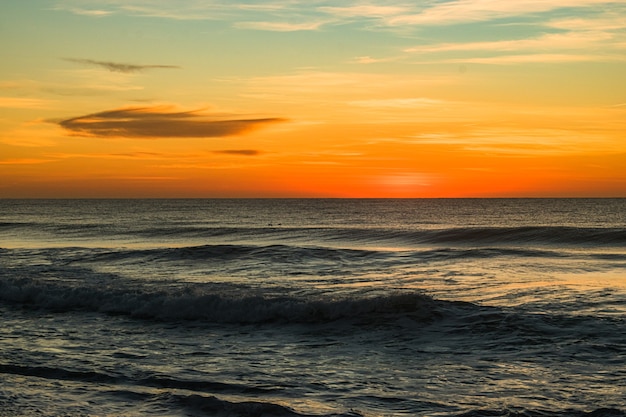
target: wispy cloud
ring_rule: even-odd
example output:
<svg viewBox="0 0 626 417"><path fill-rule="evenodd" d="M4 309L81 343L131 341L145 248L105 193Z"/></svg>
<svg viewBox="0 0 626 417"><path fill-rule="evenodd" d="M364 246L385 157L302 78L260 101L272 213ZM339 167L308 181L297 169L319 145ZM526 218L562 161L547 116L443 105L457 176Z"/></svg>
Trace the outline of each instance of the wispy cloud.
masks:
<svg viewBox="0 0 626 417"><path fill-rule="evenodd" d="M410 6L390 6L367 4L355 4L355 5L339 7L335 6L325 6L319 7L319 10L332 15L347 17L368 17L377 18L391 16L397 16L411 11Z"/></svg>
<svg viewBox="0 0 626 417"><path fill-rule="evenodd" d="M283 32L303 31L318 30L326 21L318 21L294 23L286 22L256 21L250 21L248 22L237 22L234 26L238 28Z"/></svg>
<svg viewBox="0 0 626 417"><path fill-rule="evenodd" d="M469 22L486 21L515 16L546 12L566 8L578 8L596 6L607 4L623 3L623 0L520 0L512 1L490 0L455 0L436 4L432 7L428 7L417 13L411 13L389 17L386 21L388 25L442 25Z"/></svg>
<svg viewBox="0 0 626 417"><path fill-rule="evenodd" d="M133 85L135 74L130 73L112 72L96 67L56 71L59 78L71 79L71 82L57 82L25 79L19 80L0 82L0 91L5 90L7 95L12 93L13 97L0 96L0 107L39 108L48 108L59 104L54 100L40 98L42 93L67 96L99 95L116 92L143 90L143 86Z"/></svg>
<svg viewBox="0 0 626 417"><path fill-rule="evenodd" d="M555 53L553 54L527 54L505 55L489 57L474 57L466 58L450 59L440 62L458 63L493 64L503 65L531 63L562 63L585 62L613 62L617 61L622 62L626 61L626 56L603 54L605 55L595 54L563 54Z"/></svg>
<svg viewBox="0 0 626 417"><path fill-rule="evenodd" d="M435 86L454 82L455 78L446 74L442 75L407 75L400 77L390 74L383 73L343 72L333 72L307 70L283 75L256 77L245 80L247 87L246 97L262 98L285 102L297 102L306 96L308 104L318 100L326 101L330 92L338 101L355 101L361 98L370 98L377 95L403 95L410 94L425 87L431 88Z"/></svg>
<svg viewBox="0 0 626 417"><path fill-rule="evenodd" d="M53 152L42 155L46 159L40 161L44 162L57 160L78 159L83 160L87 159L106 160L129 160L146 163L159 162L161 167L165 166L170 167L201 167L205 168L209 166L213 167L217 164L221 166L232 166L231 162L224 161L233 161L235 157L255 157L263 154L263 151L255 149L219 149L221 150L186 152L168 152L166 153L136 150L132 150L127 152L105 153L82 153L60 152ZM234 158L217 158L216 155L230 156Z"/></svg>
<svg viewBox="0 0 626 417"><path fill-rule="evenodd" d="M49 100L40 99L32 98L10 97L0 97L0 108L9 108L32 109L39 109L46 108L50 107L51 103Z"/></svg>
<svg viewBox="0 0 626 417"><path fill-rule="evenodd" d="M606 13L596 16L592 16L572 17L548 20L544 25L548 27L565 30L586 31L614 31L626 28L626 21L623 16L623 14L606 12Z"/></svg>
<svg viewBox="0 0 626 417"><path fill-rule="evenodd" d="M475 41L471 42L463 41L440 43L427 43L404 49L408 54L418 54L421 62L457 63L461 62L485 64L561 63L593 61L598 62L625 61L626 38L623 31L626 26L622 19L618 19L612 14L592 14L588 16L581 12L583 17L554 19L547 16L533 23L535 34L521 38ZM572 8L584 4L585 0L572 2ZM553 1L546 5L558 6L558 2ZM504 7L508 7L509 3L504 3ZM542 10L543 6L539 4L538 8Z"/></svg>
<svg viewBox="0 0 626 417"><path fill-rule="evenodd" d="M466 22L486 21L524 15L535 15L561 9L588 8L623 4L623 0L517 0L513 1L491 0L465 0L414 2L374 2L367 0L352 0L339 6L333 0L276 0L262 4L253 4L222 0L173 2L165 0L146 1L142 0L100 0L91 8L85 7L85 0L58 0L56 9L68 11L75 14L97 17L118 14L184 20L223 20L237 22L236 26L264 30L285 30L290 27L305 30L317 29L318 25L292 22L326 22L339 24L362 20L370 23L374 21L376 26L387 27L426 25L447 25Z"/></svg>
<svg viewBox="0 0 626 417"><path fill-rule="evenodd" d="M40 148L53 147L57 145L57 141L55 140L58 136L58 128L52 126L48 123L40 119L23 122L11 129L0 131L0 143L14 147Z"/></svg>
<svg viewBox="0 0 626 417"><path fill-rule="evenodd" d="M390 62L398 60L398 57L372 58L374 57L368 56L361 56L353 58L350 62L350 63L357 64L373 64L377 63Z"/></svg>
<svg viewBox="0 0 626 417"><path fill-rule="evenodd" d="M10 132L10 136L6 137L0 136L0 143L11 146L16 147L38 148L41 147L53 147L58 144L53 140L48 138L34 137L29 137L24 134L27 132L19 131L17 132Z"/></svg>
<svg viewBox="0 0 626 417"><path fill-rule="evenodd" d="M59 75L67 79L71 79L71 83L42 83L39 90L55 94L69 96L76 95L92 95L105 94L124 91L130 91L143 90L144 87L135 84L136 73L110 71L100 67L92 67L88 68L80 68L59 71Z"/></svg>
<svg viewBox="0 0 626 417"><path fill-rule="evenodd" d="M478 42L456 43L449 43L419 46L405 49L406 52L429 53L459 51L504 51L537 50L572 49L585 49L592 45L603 43L613 38L610 34L601 32L570 32L566 33L546 34L535 38Z"/></svg>
<svg viewBox="0 0 626 417"><path fill-rule="evenodd" d="M28 165L39 164L51 162L55 161L50 159L28 158L16 158L14 159L10 159L0 160L0 165Z"/></svg>
<svg viewBox="0 0 626 417"><path fill-rule="evenodd" d="M112 176L107 178L107 180L135 181L142 182L150 182L155 181L159 182L168 181L179 181L183 178L171 176Z"/></svg>
<svg viewBox="0 0 626 417"><path fill-rule="evenodd" d="M407 108L430 107L440 105L446 102L441 100L419 97L421 98L406 98L384 99L358 100L350 102L349 104L362 107L367 107L378 108L382 107L395 108Z"/></svg>
<svg viewBox="0 0 626 417"><path fill-rule="evenodd" d="M188 111L176 111L170 106L153 106L115 109L68 119L58 122L60 126L77 136L110 137L155 138L177 137L182 138L197 138L220 137L242 134L264 125L285 121L280 118L239 118L234 115L219 115L207 113L200 110Z"/></svg>
<svg viewBox="0 0 626 417"><path fill-rule="evenodd" d="M231 149L227 150L217 150L212 152L216 154L221 154L239 156L256 156L261 154L262 153L258 150L248 149Z"/></svg>
<svg viewBox="0 0 626 417"><path fill-rule="evenodd" d="M0 90L17 90L30 89L38 84L35 80L22 79L23 80L4 81L0 82Z"/></svg>
<svg viewBox="0 0 626 417"><path fill-rule="evenodd" d="M89 59L67 58L63 58L63 60L76 63L97 66L108 70L114 72L130 73L137 72L141 72L150 69L179 69L179 66L154 64L146 65L123 63L108 61L101 61Z"/></svg>
<svg viewBox="0 0 626 417"><path fill-rule="evenodd" d="M242 17L265 17L278 15L285 17L285 11L293 11L293 7L298 9L300 5L289 0L285 1L279 0L266 5L244 4L222 0L209 1L201 0L193 0L174 2L167 0L128 0L124 1L114 0L97 0L97 8L89 9L85 7L86 0L58 0L56 10L63 10L75 14L96 17L110 15L125 15L177 20L230 20L243 21Z"/></svg>
<svg viewBox="0 0 626 417"><path fill-rule="evenodd" d="M78 15L90 16L95 17L101 17L111 15L113 12L105 10L94 9L72 8L71 7L70 11L75 14Z"/></svg>
<svg viewBox="0 0 626 417"><path fill-rule="evenodd" d="M609 154L621 150L622 146L614 140L592 130L585 131L551 128L530 127L526 128L511 128L495 127L478 124L461 132L450 131L446 132L441 131L423 132L408 138L392 139L387 139L387 141L406 144L451 146L473 152L483 152L523 156L533 155L594 154Z"/></svg>
<svg viewBox="0 0 626 417"><path fill-rule="evenodd" d="M108 153L104 154L98 153L54 153L46 154L47 157L58 159L101 159L124 160L135 160L156 161L174 159L188 158L188 155L174 154L167 154L151 152L133 151L122 153Z"/></svg>

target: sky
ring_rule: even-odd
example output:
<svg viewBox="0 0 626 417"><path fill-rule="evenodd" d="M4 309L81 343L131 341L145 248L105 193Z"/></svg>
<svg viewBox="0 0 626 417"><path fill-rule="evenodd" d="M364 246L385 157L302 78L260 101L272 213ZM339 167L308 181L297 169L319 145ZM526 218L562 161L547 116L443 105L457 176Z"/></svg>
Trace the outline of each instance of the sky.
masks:
<svg viewBox="0 0 626 417"><path fill-rule="evenodd" d="M305 197L626 197L626 0L416 0L412 1L318 0L5 0L0 5L0 198Z"/></svg>

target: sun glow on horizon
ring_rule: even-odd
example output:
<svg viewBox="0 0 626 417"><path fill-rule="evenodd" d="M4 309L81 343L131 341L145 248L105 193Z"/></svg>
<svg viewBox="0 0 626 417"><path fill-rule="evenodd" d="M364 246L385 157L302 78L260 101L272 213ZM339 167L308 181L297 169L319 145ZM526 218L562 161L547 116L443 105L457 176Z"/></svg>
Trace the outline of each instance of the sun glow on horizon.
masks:
<svg viewBox="0 0 626 417"><path fill-rule="evenodd" d="M626 2L607 0L488 3L473 0L411 4L391 2L381 5L355 0L338 7L331 2L277 1L269 5L219 1L206 4L167 1L129 2L61 0L5 3L0 6L1 15L8 16L0 42L7 57L0 66L0 198L23 197L490 197L503 196L626 197L626 82Z"/></svg>

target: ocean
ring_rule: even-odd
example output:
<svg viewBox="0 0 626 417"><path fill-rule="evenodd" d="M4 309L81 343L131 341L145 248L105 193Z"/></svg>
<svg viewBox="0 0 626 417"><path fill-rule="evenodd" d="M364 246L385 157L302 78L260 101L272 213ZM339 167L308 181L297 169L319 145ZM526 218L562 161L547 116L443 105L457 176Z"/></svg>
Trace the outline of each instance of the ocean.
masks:
<svg viewBox="0 0 626 417"><path fill-rule="evenodd" d="M626 199L226 199L94 200L0 200L0 416L431 416L626 417Z"/></svg>

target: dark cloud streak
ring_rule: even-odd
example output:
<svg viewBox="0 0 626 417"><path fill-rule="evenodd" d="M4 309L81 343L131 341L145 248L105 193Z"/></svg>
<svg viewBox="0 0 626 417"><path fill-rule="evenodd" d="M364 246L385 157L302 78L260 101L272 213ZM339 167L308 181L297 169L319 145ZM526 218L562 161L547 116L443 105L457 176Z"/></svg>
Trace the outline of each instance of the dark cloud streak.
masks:
<svg viewBox="0 0 626 417"><path fill-rule="evenodd" d="M63 58L65 61L83 64L99 66L113 72L131 73L136 72L141 72L150 69L179 69L182 67L171 65L142 65L104 61L100 61L88 59L67 58Z"/></svg>
<svg viewBox="0 0 626 417"><path fill-rule="evenodd" d="M235 149L231 150L221 150L213 151L213 153L218 154L222 154L240 156L256 156L260 154L261 152L257 150L247 149L242 149L240 150Z"/></svg>
<svg viewBox="0 0 626 417"><path fill-rule="evenodd" d="M125 108L112 110L71 118L57 122L60 126L78 136L95 137L164 138L176 137L181 138L201 138L230 136L245 133L263 125L285 121L285 119L277 118L235 118L232 114L227 118L223 115L216 116L199 111L176 112L171 111L171 107L157 106L155 107Z"/></svg>

